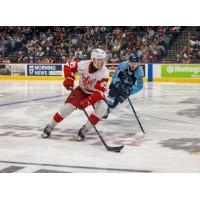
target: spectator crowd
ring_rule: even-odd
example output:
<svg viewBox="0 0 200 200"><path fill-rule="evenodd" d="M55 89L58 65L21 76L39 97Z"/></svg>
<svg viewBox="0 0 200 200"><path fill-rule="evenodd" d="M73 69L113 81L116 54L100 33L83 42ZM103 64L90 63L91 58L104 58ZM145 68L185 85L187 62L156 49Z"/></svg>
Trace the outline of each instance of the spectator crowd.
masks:
<svg viewBox="0 0 200 200"><path fill-rule="evenodd" d="M141 62L161 62L170 47L176 39L181 31L182 28L177 26L175 27L133 27L99 26L65 27L38 27L28 26L26 27L0 27L0 62L31 63L63 63L70 59L89 59L91 50L94 48L102 48L107 52L108 58L108 62L112 63L124 61L131 56L138 56ZM199 49L200 45L199 34L192 36L190 41L192 49L189 56L199 59L200 55Z"/></svg>

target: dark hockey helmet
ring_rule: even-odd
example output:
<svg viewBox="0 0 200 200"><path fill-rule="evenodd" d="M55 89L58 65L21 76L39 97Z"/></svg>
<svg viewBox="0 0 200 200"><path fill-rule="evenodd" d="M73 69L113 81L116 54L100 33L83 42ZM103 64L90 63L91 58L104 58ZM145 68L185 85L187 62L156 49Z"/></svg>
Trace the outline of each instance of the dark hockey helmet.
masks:
<svg viewBox="0 0 200 200"><path fill-rule="evenodd" d="M131 62L135 63L139 62L139 58L140 57L136 56L133 55L129 57L128 61Z"/></svg>

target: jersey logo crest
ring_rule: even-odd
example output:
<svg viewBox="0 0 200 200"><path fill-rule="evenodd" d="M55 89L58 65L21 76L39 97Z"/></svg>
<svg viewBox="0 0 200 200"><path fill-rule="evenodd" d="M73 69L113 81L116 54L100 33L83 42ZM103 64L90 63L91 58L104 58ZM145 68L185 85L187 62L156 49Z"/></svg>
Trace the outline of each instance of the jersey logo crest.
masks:
<svg viewBox="0 0 200 200"><path fill-rule="evenodd" d="M89 77L91 76L84 76L84 74L82 74L82 79L84 87L90 88L90 87L94 84L95 80L93 80Z"/></svg>

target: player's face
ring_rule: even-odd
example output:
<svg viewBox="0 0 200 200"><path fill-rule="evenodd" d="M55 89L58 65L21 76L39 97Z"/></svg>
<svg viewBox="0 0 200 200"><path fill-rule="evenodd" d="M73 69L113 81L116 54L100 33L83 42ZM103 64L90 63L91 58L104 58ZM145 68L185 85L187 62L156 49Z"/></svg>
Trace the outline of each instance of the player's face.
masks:
<svg viewBox="0 0 200 200"><path fill-rule="evenodd" d="M94 63L97 68L102 68L104 66L105 62L105 60L101 59L96 59L94 62Z"/></svg>
<svg viewBox="0 0 200 200"><path fill-rule="evenodd" d="M130 63L130 70L133 71L138 65L138 63Z"/></svg>

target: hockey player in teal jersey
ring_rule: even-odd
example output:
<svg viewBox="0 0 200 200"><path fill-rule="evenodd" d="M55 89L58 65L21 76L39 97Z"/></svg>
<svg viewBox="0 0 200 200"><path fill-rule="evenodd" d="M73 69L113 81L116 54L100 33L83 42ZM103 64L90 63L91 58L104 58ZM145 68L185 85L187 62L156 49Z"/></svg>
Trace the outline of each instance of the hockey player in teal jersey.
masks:
<svg viewBox="0 0 200 200"><path fill-rule="evenodd" d="M138 57L131 56L128 61L122 62L117 68L115 72L112 77L112 81L109 87L109 92L107 101L108 107L107 111L103 118L107 118L109 114L119 103L123 103L130 95L133 95L138 92L143 88L143 81L144 71L142 66L140 65Z"/></svg>

